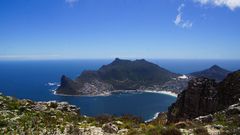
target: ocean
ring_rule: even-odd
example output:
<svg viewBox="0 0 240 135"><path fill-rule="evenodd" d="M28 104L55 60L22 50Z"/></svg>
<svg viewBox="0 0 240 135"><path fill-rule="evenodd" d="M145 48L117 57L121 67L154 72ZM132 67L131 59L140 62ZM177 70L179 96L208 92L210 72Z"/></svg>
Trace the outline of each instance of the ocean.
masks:
<svg viewBox="0 0 240 135"><path fill-rule="evenodd" d="M0 61L0 92L5 95L12 96L22 99L30 99L36 101L48 101L53 100L62 101L66 101L81 108L81 114L89 116L96 116L104 114L110 114L119 116L125 114L132 114L141 117L145 120L151 119L157 112L167 111L167 109L177 98L168 95L153 93L137 93L133 94L127 93L120 93L107 96L90 97L82 96L78 97L62 96L53 95L52 90L56 88L59 83L60 79L63 74L75 79L84 70L95 70L103 65L109 63L113 60L46 60L44 61ZM240 60L154 60L149 60L173 72L185 74L205 69L215 64L232 71L240 69Z"/></svg>

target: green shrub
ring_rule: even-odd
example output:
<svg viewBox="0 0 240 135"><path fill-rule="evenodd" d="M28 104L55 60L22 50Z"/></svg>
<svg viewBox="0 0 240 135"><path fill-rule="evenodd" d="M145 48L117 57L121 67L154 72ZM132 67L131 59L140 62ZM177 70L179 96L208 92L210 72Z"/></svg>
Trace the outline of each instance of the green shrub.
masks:
<svg viewBox="0 0 240 135"><path fill-rule="evenodd" d="M57 108L58 106L58 104L54 102L51 102L49 106L51 108Z"/></svg>
<svg viewBox="0 0 240 135"><path fill-rule="evenodd" d="M127 134L128 135L140 135L139 131L135 129L130 129Z"/></svg>
<svg viewBox="0 0 240 135"><path fill-rule="evenodd" d="M197 135L209 135L209 134L206 128L202 127L197 127L199 128L194 129L194 134Z"/></svg>
<svg viewBox="0 0 240 135"><path fill-rule="evenodd" d="M146 135L160 135L163 129L161 126L158 126L156 127L152 125L150 127L149 125L146 133Z"/></svg>
<svg viewBox="0 0 240 135"><path fill-rule="evenodd" d="M111 115L102 115L98 116L95 118L97 122L98 121L101 125L102 124L114 121L114 117Z"/></svg>
<svg viewBox="0 0 240 135"><path fill-rule="evenodd" d="M162 130L161 131L159 135L181 135L181 132L177 129L173 127L169 127L171 128L167 128Z"/></svg>
<svg viewBox="0 0 240 135"><path fill-rule="evenodd" d="M126 114L128 115L123 115L123 116L119 118L124 121L129 121L139 124L143 122L143 119L141 117L137 117L132 115L130 115Z"/></svg>
<svg viewBox="0 0 240 135"><path fill-rule="evenodd" d="M225 122L227 121L226 118L225 114L216 114L215 117L216 121L214 122L217 124L224 125L228 124Z"/></svg>
<svg viewBox="0 0 240 135"><path fill-rule="evenodd" d="M6 127L8 124L8 122L4 120L0 120L0 127Z"/></svg>

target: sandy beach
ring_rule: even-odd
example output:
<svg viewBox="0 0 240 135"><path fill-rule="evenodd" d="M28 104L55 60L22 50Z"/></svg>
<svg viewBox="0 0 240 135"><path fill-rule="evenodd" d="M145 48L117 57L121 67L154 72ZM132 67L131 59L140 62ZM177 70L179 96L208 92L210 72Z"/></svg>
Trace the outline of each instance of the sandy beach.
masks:
<svg viewBox="0 0 240 135"><path fill-rule="evenodd" d="M90 97L99 96L109 96L113 93L121 92L128 93L140 93L138 92L142 93L140 92L154 93L163 94L171 96L176 97L179 95L175 93L170 91L163 91L147 90L117 90L110 92L106 92L101 94L95 95L74 95L58 94L57 95L56 90L52 90L52 91L54 95L65 96L86 96Z"/></svg>
<svg viewBox="0 0 240 135"><path fill-rule="evenodd" d="M176 97L179 95L175 93L170 91L158 91L150 90L146 90L143 92L156 93L163 94L171 96Z"/></svg>

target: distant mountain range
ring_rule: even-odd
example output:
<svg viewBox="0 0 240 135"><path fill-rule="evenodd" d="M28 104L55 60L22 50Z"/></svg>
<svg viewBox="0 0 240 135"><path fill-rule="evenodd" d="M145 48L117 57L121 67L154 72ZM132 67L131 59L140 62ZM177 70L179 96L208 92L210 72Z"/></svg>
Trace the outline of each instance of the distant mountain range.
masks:
<svg viewBox="0 0 240 135"><path fill-rule="evenodd" d="M186 76L184 74L184 78L179 74L171 72L170 71L150 62L143 59L133 61L129 60L124 60L116 58L113 62L107 65L103 65L101 68L96 71L91 71L89 70L83 71L81 75L74 80L71 79L63 75L61 79L61 83L60 87L56 90L56 94L71 95L95 95L108 94L116 90L165 90L174 92L179 93L186 88L189 80L196 77L204 77L220 81L227 76L230 72L216 65L215 65L208 69L201 71L192 73Z"/></svg>
<svg viewBox="0 0 240 135"><path fill-rule="evenodd" d="M216 81L220 81L224 79L224 78L231 72L227 70L222 68L217 65L214 65L208 69L202 71L194 72L189 75L191 75L195 77L205 77L211 79L215 79Z"/></svg>

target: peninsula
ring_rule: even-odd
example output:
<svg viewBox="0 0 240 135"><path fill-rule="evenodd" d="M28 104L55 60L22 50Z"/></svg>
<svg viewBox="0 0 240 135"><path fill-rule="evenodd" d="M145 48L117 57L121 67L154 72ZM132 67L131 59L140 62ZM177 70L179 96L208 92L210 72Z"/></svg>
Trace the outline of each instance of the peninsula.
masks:
<svg viewBox="0 0 240 135"><path fill-rule="evenodd" d="M74 80L71 79L63 75L61 79L61 84L56 91L56 94L69 95L100 95L112 92L118 90L160 90L160 87L167 82L170 81L179 76L179 74L173 73L155 64L149 62L143 59L131 61L132 60L124 60L116 58L113 62L107 65L103 65L101 68L96 71L83 71L81 75Z"/></svg>

